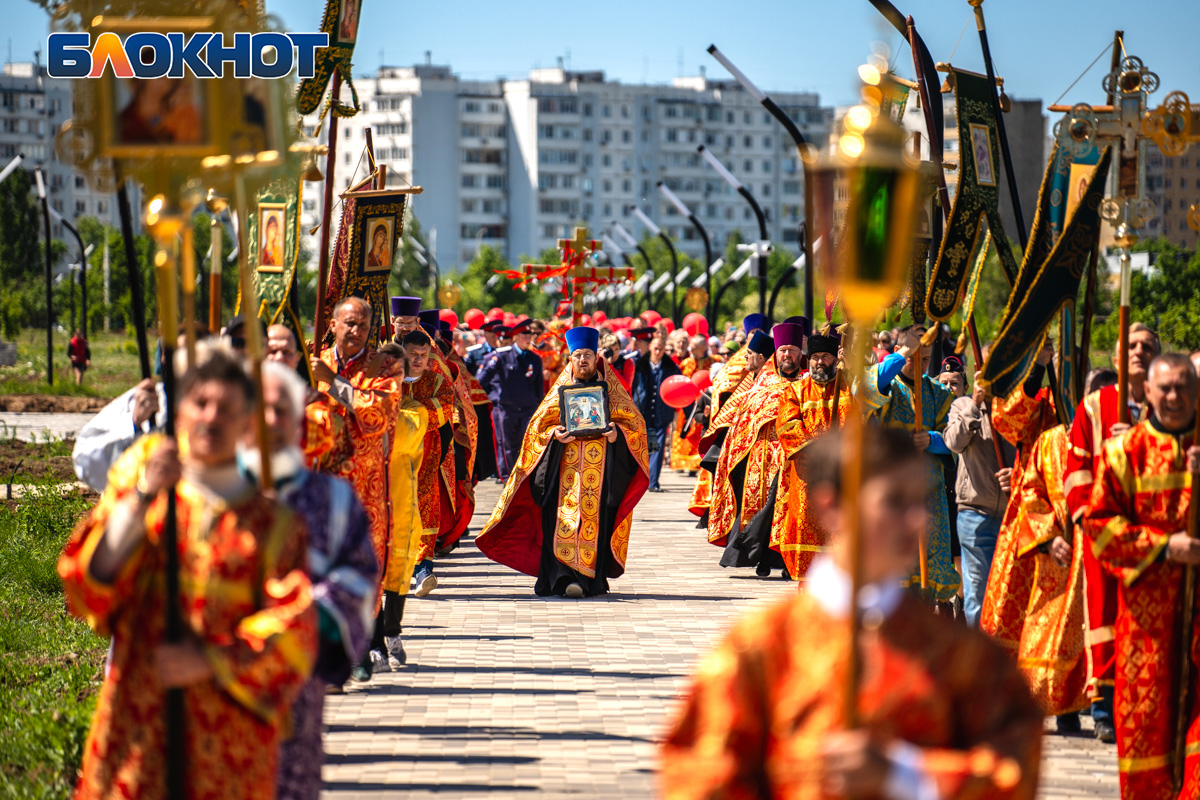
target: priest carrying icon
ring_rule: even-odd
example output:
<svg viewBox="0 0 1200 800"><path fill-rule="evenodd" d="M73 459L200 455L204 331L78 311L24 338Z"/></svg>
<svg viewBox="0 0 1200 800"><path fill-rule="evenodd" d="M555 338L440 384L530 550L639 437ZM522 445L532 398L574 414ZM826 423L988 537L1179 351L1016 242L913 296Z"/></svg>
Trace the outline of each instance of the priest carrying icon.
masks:
<svg viewBox="0 0 1200 800"><path fill-rule="evenodd" d="M633 509L648 487L648 455L645 422L609 366L597 354L599 335L594 328L575 328L565 332L571 360L535 412L525 433L518 457L498 503L483 531L475 539L481 551L492 560L537 578L534 592L540 596L556 595L574 598L606 594L609 580L624 573ZM565 426L560 409L560 389L607 392L608 424L596 435L574 434Z"/></svg>

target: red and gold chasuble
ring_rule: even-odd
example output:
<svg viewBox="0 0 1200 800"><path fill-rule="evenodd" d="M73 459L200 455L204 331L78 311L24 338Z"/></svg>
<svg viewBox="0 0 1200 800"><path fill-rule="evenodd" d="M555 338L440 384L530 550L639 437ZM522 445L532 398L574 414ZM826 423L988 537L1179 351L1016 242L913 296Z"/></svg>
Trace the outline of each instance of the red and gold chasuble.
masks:
<svg viewBox="0 0 1200 800"><path fill-rule="evenodd" d="M780 402L790 382L776 371L775 358L771 358L760 371L754 386L746 392L739 404L739 413L731 426L720 455L714 480L708 531L709 542L723 547L740 515L741 526L745 526L765 505L772 480L781 465L782 458L776 431L776 420ZM745 468L741 497L736 497L731 475L744 462Z"/></svg>
<svg viewBox="0 0 1200 800"><path fill-rule="evenodd" d="M702 459L717 437L718 432L732 423L733 415L727 415L723 422L718 422L719 414L737 394L753 385L756 375L749 373L747 362L748 348L743 347L725 361L710 389L711 403L708 415L709 421L697 448L698 455ZM712 475L707 469L700 469L688 506L689 511L701 518L711 505Z"/></svg>
<svg viewBox="0 0 1200 800"><path fill-rule="evenodd" d="M821 761L816 756L829 733L843 730L842 685L848 649L846 621L834 618L808 593L795 593L787 601L743 619L717 648L701 661L661 750L660 796L669 800L823 800L834 797L822 790ZM1033 800L1037 786L1043 717L1017 670L985 636L930 613L915 597L906 596L891 615L861 638L862 677L858 697L862 728L884 740L900 739L920 749L922 768L935 784L940 800Z"/></svg>
<svg viewBox="0 0 1200 800"><path fill-rule="evenodd" d="M1111 435L1112 428L1119 420L1119 394L1116 386L1108 386L1087 396L1078 406L1070 432L1070 448L1067 459L1066 491L1068 508L1074 521L1080 521L1089 502L1104 443ZM1089 548L1085 548L1084 561L1089 655L1091 662L1091 684L1089 688L1093 697L1097 697L1101 687L1115 685L1115 625L1118 607L1118 589L1116 579L1102 567ZM1144 405L1131 411L1130 418L1134 423L1146 417L1147 410Z"/></svg>
<svg viewBox="0 0 1200 800"><path fill-rule="evenodd" d="M1047 716L1054 716L1083 708L1088 704L1087 691L1089 668L1085 645L1083 565L1084 538L1069 518L1063 486L1068 440L1066 426L1058 425L1039 437L1030 452L1017 502L1018 511L1015 525L1017 560L1033 564L1033 576L1017 649L1018 665ZM1066 568L1057 564L1045 549L1060 535L1072 546L1072 560Z"/></svg>
<svg viewBox="0 0 1200 800"><path fill-rule="evenodd" d="M561 424L557 387L574 381L571 368L564 369L536 410L526 431L518 460L486 525L474 541L486 557L531 576L538 576L543 534L540 507L533 501L528 481L553 437L553 430ZM595 577L602 485L607 451L606 439L580 439L562 446L557 517L553 547L557 560L587 577ZM608 364L600 357L597 366L608 388L610 420L617 426L638 467L618 507L611 543L613 559L609 563L609 578L617 578L625 571L633 509L648 487L648 443L644 419Z"/></svg>
<svg viewBox="0 0 1200 800"><path fill-rule="evenodd" d="M1158 430L1148 420L1105 442L1089 504L1083 515L1083 528L1098 561L1118 582L1118 611L1116 621L1116 668L1114 710L1122 797L1131 800L1165 800L1176 797L1172 784L1175 709L1180 701L1176 686L1179 667L1178 633L1184 567L1164 559L1168 536L1186 529L1193 477L1185 471L1184 455L1191 438L1190 429L1183 440ZM1192 701L1187 723L1185 781L1179 798L1200 797L1200 722L1197 718L1200 648L1194 624L1186 636L1193 664L1190 685Z"/></svg>
<svg viewBox="0 0 1200 800"><path fill-rule="evenodd" d="M387 465L391 455L390 440L400 399L397 377L402 367L394 358L368 349L362 356L345 366L343 375L354 389L352 412L333 399L328 402L329 413L340 417L342 422L340 442L317 461L317 469L343 478L350 482L367 512L377 563L386 565L391 524L387 471ZM335 348L326 348L321 355L322 361L336 373L339 369ZM319 381L318 391L329 395L330 384Z"/></svg>
<svg viewBox="0 0 1200 800"><path fill-rule="evenodd" d="M455 474L452 484L454 494L451 514L443 513L439 527L438 546L444 548L454 544L466 531L475 508L474 481L474 469L479 437L479 422L470 391L464 378L469 372L453 360L448 358L447 365L454 379L455 400L453 408L452 429L454 444L464 449L466 455L465 472L461 475Z"/></svg>
<svg viewBox="0 0 1200 800"><path fill-rule="evenodd" d="M810 373L785 387L780 399L776 428L781 454L781 463L777 496L772 522L770 546L780 553L793 580L803 581L813 557L825 549L827 536L809 512L805 482L797 472L795 458L813 441L833 427L841 428L852 412L862 414L852 397L851 381L839 373L836 381L823 385L814 381Z"/></svg>
<svg viewBox="0 0 1200 800"><path fill-rule="evenodd" d="M1030 455L1040 434L1058 424L1049 390L1041 389L1034 399L1027 396L1019 385L1008 397L993 399L991 420L994 432L1017 447L1017 461L1012 466L1009 499L998 536L980 615L980 627L1016 657L1034 582L1037 560L1018 558L1018 539L1021 531L1017 520Z"/></svg>
<svg viewBox="0 0 1200 800"><path fill-rule="evenodd" d="M431 346L428 365L421 377L409 384L412 398L427 409L427 423L420 467L418 473L418 504L423 530L418 562L432 558L441 526L443 514L454 514L454 449L448 446L443 453L440 429L447 424L453 424L456 391L448 367L435 346Z"/></svg>
<svg viewBox="0 0 1200 800"><path fill-rule="evenodd" d="M288 710L314 665L317 647L317 617L306 567L306 537L301 519L247 486L245 496L228 503L185 481L177 486L177 523L183 621L188 638L200 645L215 677L185 689L188 798L196 800L257 799L275 794L277 748L285 730ZM116 505L131 493L138 472L162 436L141 437L114 465L108 491L72 534L57 565L70 610L101 635L113 637L108 667L86 744L76 798L165 798L164 691L158 681L154 649L164 643L165 595L162 535L167 498L160 496L146 513L146 536L111 585L92 578L90 564Z"/></svg>
<svg viewBox="0 0 1200 800"><path fill-rule="evenodd" d="M703 431L700 425L692 421L690 425L681 408L675 415L675 422L671 438L671 454L670 467L674 469L693 471L698 470L702 454L698 450ZM719 361L707 355L699 360L689 356L681 361L679 365L682 374L689 378L699 370L708 370Z"/></svg>

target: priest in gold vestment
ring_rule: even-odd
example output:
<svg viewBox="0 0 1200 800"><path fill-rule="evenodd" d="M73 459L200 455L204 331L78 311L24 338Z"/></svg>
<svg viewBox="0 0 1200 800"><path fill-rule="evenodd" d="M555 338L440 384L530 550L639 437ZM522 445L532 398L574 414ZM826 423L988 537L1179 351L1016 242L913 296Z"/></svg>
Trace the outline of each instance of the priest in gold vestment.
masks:
<svg viewBox="0 0 1200 800"><path fill-rule="evenodd" d="M490 559L537 578L534 592L540 596L558 595L573 598L606 594L609 579L619 577L625 571L633 509L649 486L648 445L644 420L612 369L595 355L600 341L596 329L573 328L565 334L570 352L569 364L540 403L526 431L516 463L490 519L475 540L478 547ZM567 432L559 404L559 387L606 386L610 423L601 436L579 439Z"/></svg>

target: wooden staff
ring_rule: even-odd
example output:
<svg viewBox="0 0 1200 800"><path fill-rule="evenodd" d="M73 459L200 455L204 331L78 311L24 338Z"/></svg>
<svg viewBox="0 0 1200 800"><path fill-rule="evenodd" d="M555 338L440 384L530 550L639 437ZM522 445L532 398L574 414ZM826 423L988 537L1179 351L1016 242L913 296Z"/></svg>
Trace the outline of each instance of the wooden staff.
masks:
<svg viewBox="0 0 1200 800"><path fill-rule="evenodd" d="M328 148L325 172L324 203L322 214L315 317L313 350L314 354L319 356L322 350L324 336L325 298L330 267L331 223L334 200L334 190L337 146L338 118L336 111L331 108L329 118ZM331 81L331 104L336 106L341 90L342 77L339 70L335 67Z"/></svg>
<svg viewBox="0 0 1200 800"><path fill-rule="evenodd" d="M175 437L175 382L174 355L178 336L175 261L169 249L174 238L174 230L169 237L160 229L155 231L158 249L155 255L156 284L162 342L162 374L166 408L165 435ZM184 639L184 630L180 605L180 568L178 542L176 488L168 490L163 533L165 600L165 639L168 644L180 644ZM166 795L169 799L186 797L186 736L185 697L183 688L166 689L165 700L166 762Z"/></svg>
<svg viewBox="0 0 1200 800"><path fill-rule="evenodd" d="M917 434L924 430L923 421L923 407L922 403L923 387L922 350L926 343L925 339L930 337L930 333L939 330L935 327L926 331L925 337L921 337L912 357L913 367L914 385L912 394L914 414L913 433ZM928 558L926 534L923 529L919 541L919 562L920 582L922 590L926 590L928 586Z"/></svg>
<svg viewBox="0 0 1200 800"><path fill-rule="evenodd" d="M223 234L223 227L215 213L210 222L210 237L211 247L209 283L209 311L208 315L210 334L215 336L219 334L222 324L222 306Z"/></svg>
<svg viewBox="0 0 1200 800"><path fill-rule="evenodd" d="M132 214L127 191L127 185L123 178L119 177L118 206L131 298L131 318L126 322L133 326L137 343L140 369L143 381L152 377L146 330L145 296L143 288L140 262L137 255L132 223Z"/></svg>
<svg viewBox="0 0 1200 800"><path fill-rule="evenodd" d="M186 345L187 367L192 367L195 363L196 327L196 263L194 247L194 232L190 207L185 217L182 232L181 264L182 268L182 308Z"/></svg>
<svg viewBox="0 0 1200 800"><path fill-rule="evenodd" d="M257 437L260 454L260 478L262 487L269 490L273 488L268 433L263 399L262 366L264 347L262 330L257 314L259 306L250 274L248 232L248 207L244 175L241 166L235 166L235 201L239 217L238 232L239 254L239 281L246 334L247 353L256 395L256 419Z"/></svg>
<svg viewBox="0 0 1200 800"><path fill-rule="evenodd" d="M1173 773L1176 793L1182 790L1183 783L1191 702L1192 646L1197 580L1197 569L1195 565L1186 565L1184 571L1182 610L1177 640L1179 648L1178 701L1175 711L1175 731ZM1197 499L1196 476L1193 472L1188 510L1187 533L1190 538L1194 539L1200 536L1200 503ZM1200 443L1200 407L1194 417L1192 444Z"/></svg>
<svg viewBox="0 0 1200 800"><path fill-rule="evenodd" d="M845 729L856 728L860 722L858 710L858 688L862 669L859 642L861 627L858 605L858 598L863 584L860 521L860 493L862 478L863 419L861 414L849 413L843 430L842 463L842 501L843 531L850 569L851 589L849 609L849 639L846 669L843 675L843 716ZM851 368L861 383L866 351L866 336L856 333L852 338Z"/></svg>

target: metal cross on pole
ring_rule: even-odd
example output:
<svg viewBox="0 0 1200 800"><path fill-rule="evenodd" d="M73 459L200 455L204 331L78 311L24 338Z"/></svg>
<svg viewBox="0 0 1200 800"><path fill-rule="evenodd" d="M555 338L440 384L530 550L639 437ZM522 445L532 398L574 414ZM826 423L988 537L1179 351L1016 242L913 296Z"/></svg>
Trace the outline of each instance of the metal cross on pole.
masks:
<svg viewBox="0 0 1200 800"><path fill-rule="evenodd" d="M606 269L584 267L588 258L603 249L602 242L588 238L586 228L576 226L573 239L559 239L557 243L563 255L560 265L546 265L522 264L521 272L516 275L523 278L521 286L532 280L561 277L564 283L564 294L572 303L572 324L576 327L583 312L583 299L584 287L596 281L584 271L589 269L592 274L603 273Z"/></svg>

